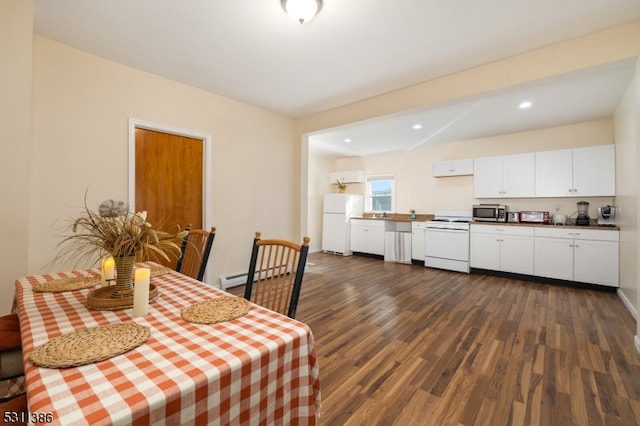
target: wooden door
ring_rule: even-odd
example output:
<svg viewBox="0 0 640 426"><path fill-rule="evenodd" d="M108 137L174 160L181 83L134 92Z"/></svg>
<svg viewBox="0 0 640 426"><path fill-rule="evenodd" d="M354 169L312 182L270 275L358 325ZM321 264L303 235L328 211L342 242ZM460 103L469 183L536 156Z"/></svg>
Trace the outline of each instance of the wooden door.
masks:
<svg viewBox="0 0 640 426"><path fill-rule="evenodd" d="M147 218L154 228L171 232L175 232L189 224L194 228L203 228L203 164L204 142L200 139L182 136L147 129L135 128L135 211L147 211ZM177 259L176 255L169 262L161 261L164 265L174 268Z"/></svg>

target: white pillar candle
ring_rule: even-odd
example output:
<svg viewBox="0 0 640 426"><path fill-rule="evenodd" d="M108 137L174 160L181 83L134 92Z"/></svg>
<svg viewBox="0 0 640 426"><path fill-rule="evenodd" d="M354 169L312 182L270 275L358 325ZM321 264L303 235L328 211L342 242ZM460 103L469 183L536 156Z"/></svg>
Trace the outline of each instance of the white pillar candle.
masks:
<svg viewBox="0 0 640 426"><path fill-rule="evenodd" d="M102 274L104 277L105 281L114 279L115 273L115 261L113 257L110 256L102 260Z"/></svg>
<svg viewBox="0 0 640 426"><path fill-rule="evenodd" d="M146 315L148 311L150 282L150 268L138 268L135 271L134 278L133 316L137 317Z"/></svg>

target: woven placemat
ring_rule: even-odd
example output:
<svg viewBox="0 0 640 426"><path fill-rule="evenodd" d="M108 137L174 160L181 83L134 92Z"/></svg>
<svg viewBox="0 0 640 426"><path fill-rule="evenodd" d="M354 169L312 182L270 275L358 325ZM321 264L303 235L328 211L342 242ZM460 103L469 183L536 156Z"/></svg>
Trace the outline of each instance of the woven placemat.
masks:
<svg viewBox="0 0 640 426"><path fill-rule="evenodd" d="M247 314L250 309L250 303L244 298L229 296L209 299L192 305L182 310L181 315L184 320L191 322L205 324L217 323L231 320Z"/></svg>
<svg viewBox="0 0 640 426"><path fill-rule="evenodd" d="M155 266L150 268L150 277L152 278L160 276L168 273L172 271L172 269L168 267L164 266Z"/></svg>
<svg viewBox="0 0 640 426"><path fill-rule="evenodd" d="M100 283L100 276L85 276L83 277L72 277L62 278L33 285L33 292L62 292L78 290L93 287Z"/></svg>
<svg viewBox="0 0 640 426"><path fill-rule="evenodd" d="M144 326L133 323L125 323L121 324L110 324L79 330L54 338L36 348L30 355L30 361L37 366L49 368L64 368L85 365L105 360L132 350L146 341L151 333L149 327Z"/></svg>

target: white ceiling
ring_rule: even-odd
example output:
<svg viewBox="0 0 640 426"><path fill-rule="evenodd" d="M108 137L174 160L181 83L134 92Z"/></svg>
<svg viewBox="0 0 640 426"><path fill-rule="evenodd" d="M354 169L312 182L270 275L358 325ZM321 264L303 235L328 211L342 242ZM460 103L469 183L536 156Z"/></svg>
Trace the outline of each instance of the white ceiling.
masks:
<svg viewBox="0 0 640 426"><path fill-rule="evenodd" d="M327 0L317 18L304 26L288 20L278 0L34 0L34 29L36 33L99 56L291 117L298 117L339 106L475 66L635 20L640 19L640 1L636 0ZM417 144L483 135L489 132L519 130L490 127L508 122L505 111L482 116L478 112L491 112L497 103L511 102L531 92L521 92L509 99L491 94L466 104L429 111L438 120L425 125L425 134L404 144L402 150ZM561 79L549 82L555 87L553 107L537 102L528 113L555 115L571 109L579 120L577 105L596 104L604 97L609 103L598 112L588 111L587 115L602 114L620 94L621 81L610 81L629 77L630 64L614 70L611 78L606 72L577 76L589 87L597 84L600 91L585 93L584 86ZM401 143L405 136L385 127L375 129L374 135L388 134L385 145L371 138L366 153L389 149L387 142ZM558 101L575 98L567 94L584 94L577 104L559 105ZM359 155L354 138L348 155ZM326 134L321 141L328 147L333 143ZM565 83L573 86L559 95ZM526 121L525 126L537 126L536 122ZM412 123L418 117L412 116L405 120Z"/></svg>

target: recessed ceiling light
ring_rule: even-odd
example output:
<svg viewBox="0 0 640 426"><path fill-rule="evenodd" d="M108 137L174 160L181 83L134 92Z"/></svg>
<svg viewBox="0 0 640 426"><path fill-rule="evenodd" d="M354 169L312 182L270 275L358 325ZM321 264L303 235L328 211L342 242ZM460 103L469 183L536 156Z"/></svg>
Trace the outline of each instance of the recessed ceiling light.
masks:
<svg viewBox="0 0 640 426"><path fill-rule="evenodd" d="M527 109L529 108L534 104L530 101L524 101L520 103L519 106L520 109Z"/></svg>
<svg viewBox="0 0 640 426"><path fill-rule="evenodd" d="M415 124L411 127L415 130L418 130L422 128L422 125L420 124Z"/></svg>
<svg viewBox="0 0 640 426"><path fill-rule="evenodd" d="M349 138L345 138L347 139L344 139L345 144L346 143L350 143L352 140Z"/></svg>

